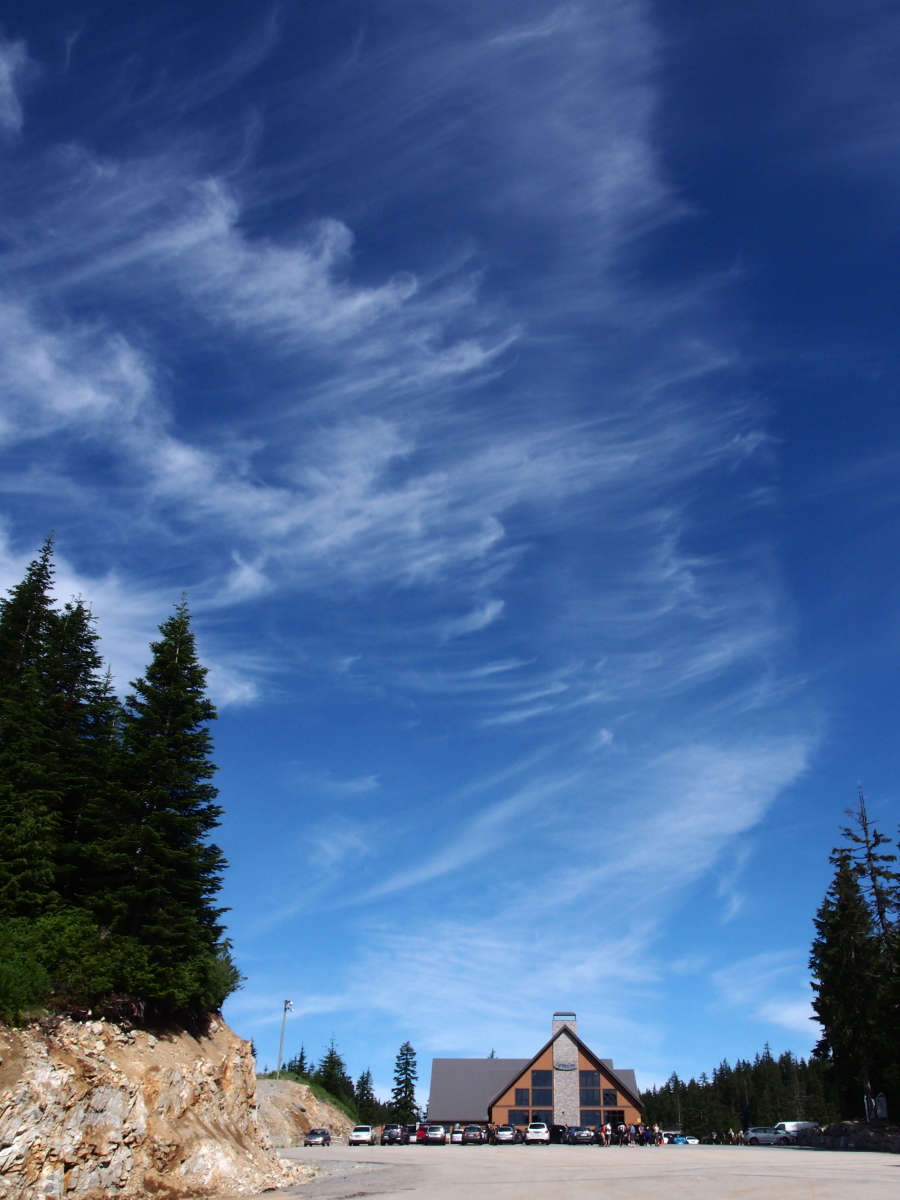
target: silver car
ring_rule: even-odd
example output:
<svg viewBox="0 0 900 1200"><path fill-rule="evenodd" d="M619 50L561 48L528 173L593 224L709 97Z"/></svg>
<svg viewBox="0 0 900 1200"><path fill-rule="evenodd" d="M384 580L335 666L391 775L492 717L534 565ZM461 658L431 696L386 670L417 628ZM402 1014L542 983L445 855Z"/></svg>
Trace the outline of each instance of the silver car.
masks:
<svg viewBox="0 0 900 1200"><path fill-rule="evenodd" d="M790 1137L785 1132L774 1127L750 1127L745 1134L745 1143L749 1145L790 1145Z"/></svg>
<svg viewBox="0 0 900 1200"><path fill-rule="evenodd" d="M370 1125L356 1125L350 1132L348 1136L348 1146L353 1146L364 1145L373 1146L376 1144L377 1138L374 1128Z"/></svg>

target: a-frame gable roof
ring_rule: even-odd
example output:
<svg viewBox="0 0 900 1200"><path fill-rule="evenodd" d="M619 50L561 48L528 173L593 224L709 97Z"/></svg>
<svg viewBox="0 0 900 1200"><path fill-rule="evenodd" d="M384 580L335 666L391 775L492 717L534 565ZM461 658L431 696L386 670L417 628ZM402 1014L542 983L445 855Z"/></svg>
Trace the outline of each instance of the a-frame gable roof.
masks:
<svg viewBox="0 0 900 1200"><path fill-rule="evenodd" d="M567 1034L587 1058L593 1062L598 1070L602 1070L628 1098L633 1106L639 1110L644 1107L635 1087L625 1081L619 1073L613 1068L611 1060L602 1060L582 1041L570 1026L564 1024L538 1051L525 1065L516 1077L510 1079L506 1086L492 1098L488 1105L488 1112L510 1088L530 1070L534 1064L563 1033Z"/></svg>

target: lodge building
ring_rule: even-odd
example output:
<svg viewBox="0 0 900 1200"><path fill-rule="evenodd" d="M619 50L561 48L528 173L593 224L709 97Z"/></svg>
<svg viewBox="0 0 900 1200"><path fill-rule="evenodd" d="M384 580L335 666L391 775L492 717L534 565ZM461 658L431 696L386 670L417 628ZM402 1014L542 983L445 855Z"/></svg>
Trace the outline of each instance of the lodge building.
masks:
<svg viewBox="0 0 900 1200"><path fill-rule="evenodd" d="M633 1069L614 1068L612 1059L601 1059L578 1038L575 1013L559 1011L553 1015L551 1039L530 1059L433 1059L427 1120L444 1125L478 1123L525 1125L534 1120L552 1125L632 1124L641 1121L641 1101Z"/></svg>

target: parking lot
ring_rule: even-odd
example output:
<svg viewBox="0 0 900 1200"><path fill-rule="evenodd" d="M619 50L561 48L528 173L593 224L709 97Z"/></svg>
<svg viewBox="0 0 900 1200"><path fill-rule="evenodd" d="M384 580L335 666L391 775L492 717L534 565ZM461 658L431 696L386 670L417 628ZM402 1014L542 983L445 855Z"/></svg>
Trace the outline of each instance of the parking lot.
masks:
<svg viewBox="0 0 900 1200"><path fill-rule="evenodd" d="M350 1197L378 1196L382 1200L485 1200L568 1200L696 1200L857 1200L896 1200L900 1190L900 1155L818 1151L799 1148L680 1146L653 1148L614 1148L553 1146L393 1146L353 1149L339 1147L281 1150L283 1156L320 1166L323 1175L306 1185L288 1189L281 1194L303 1196L308 1200L346 1200Z"/></svg>

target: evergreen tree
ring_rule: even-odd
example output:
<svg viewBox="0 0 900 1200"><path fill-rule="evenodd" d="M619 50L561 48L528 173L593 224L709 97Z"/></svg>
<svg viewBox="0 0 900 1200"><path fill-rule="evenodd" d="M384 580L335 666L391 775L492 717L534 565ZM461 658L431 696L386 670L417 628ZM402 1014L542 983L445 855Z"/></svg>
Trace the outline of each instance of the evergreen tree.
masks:
<svg viewBox="0 0 900 1200"><path fill-rule="evenodd" d="M58 845L56 860L56 889L62 899L90 905L91 898L102 885L103 863L95 861L94 845L105 836L119 781L121 708L108 673L103 674L93 616L80 600L68 603L51 620L47 636L46 667L50 695L48 715L57 761L56 822Z"/></svg>
<svg viewBox="0 0 900 1200"><path fill-rule="evenodd" d="M874 827L868 816L866 800L861 786L858 786L858 809L848 809L847 814L853 822L853 826L842 828L841 832L850 844L849 855L856 864L862 889L873 917L874 931L880 942L880 951L889 969L893 969L897 936L895 919L897 904L897 887L900 877L892 866L896 861L896 855L885 853L883 847L889 844L889 838Z"/></svg>
<svg viewBox="0 0 900 1200"><path fill-rule="evenodd" d="M417 1120L418 1110L416 1102L415 1087L418 1078L417 1069L416 1053L408 1040L401 1045L395 1061L394 1082L391 1097L391 1109L395 1122L409 1124Z"/></svg>
<svg viewBox="0 0 900 1200"><path fill-rule="evenodd" d="M225 910L214 906L226 860L219 849L206 838L218 824L222 809L214 802L218 790L209 782L216 770L210 759L212 744L207 725L217 714L205 691L206 669L199 664L185 600L160 627L161 639L151 644L152 658L144 677L135 681L122 718L122 791L109 835L93 846L107 883L92 904L112 931L135 939L147 952L149 967L143 991L153 1007L165 1012L189 1008L205 1011L217 1009L239 982L219 918Z"/></svg>
<svg viewBox="0 0 900 1200"><path fill-rule="evenodd" d="M333 1034L331 1039L315 1072L313 1078L332 1095L347 1102L352 1106L355 1104L355 1088L345 1063L337 1048Z"/></svg>
<svg viewBox="0 0 900 1200"><path fill-rule="evenodd" d="M367 1068L360 1076L355 1087L355 1100L359 1121L368 1124L378 1124L381 1113L381 1107L374 1094L371 1071Z"/></svg>
<svg viewBox="0 0 900 1200"><path fill-rule="evenodd" d="M813 1008L823 1031L815 1053L833 1065L844 1112L859 1112L861 1093L870 1090L879 1041L881 974L879 967L878 940L870 911L860 885L860 870L845 847L831 856L836 869L831 886L815 918L816 935L810 957L814 993Z"/></svg>
<svg viewBox="0 0 900 1200"><path fill-rule="evenodd" d="M50 690L46 667L47 642L54 617L50 592L53 578L52 541L48 538L38 558L31 563L24 579L0 601L0 916L35 918L55 903L55 861L58 842L58 830L55 815L59 807L59 759L50 726Z"/></svg>
<svg viewBox="0 0 900 1200"><path fill-rule="evenodd" d="M299 1053L287 1063L287 1071L296 1075L306 1077L309 1075L310 1068L306 1058L304 1046L302 1044Z"/></svg>

